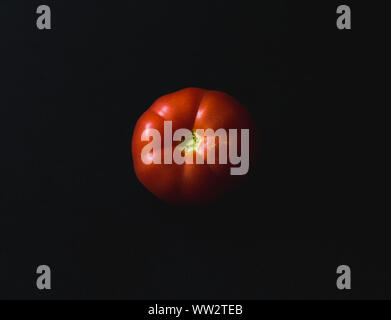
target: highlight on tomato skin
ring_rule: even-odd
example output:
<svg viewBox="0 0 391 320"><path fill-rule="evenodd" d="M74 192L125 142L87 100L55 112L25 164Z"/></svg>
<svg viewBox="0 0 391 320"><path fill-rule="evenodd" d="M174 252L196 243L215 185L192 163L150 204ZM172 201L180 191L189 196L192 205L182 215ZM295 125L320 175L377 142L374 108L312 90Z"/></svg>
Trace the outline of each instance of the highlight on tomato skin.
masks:
<svg viewBox="0 0 391 320"><path fill-rule="evenodd" d="M137 122L132 136L132 151L133 165L137 178L147 189L163 201L179 205L202 204L213 201L241 184L254 164L256 148L256 132L254 123L249 113L236 99L225 93L218 91L195 88L187 88L160 97L143 113Z"/></svg>

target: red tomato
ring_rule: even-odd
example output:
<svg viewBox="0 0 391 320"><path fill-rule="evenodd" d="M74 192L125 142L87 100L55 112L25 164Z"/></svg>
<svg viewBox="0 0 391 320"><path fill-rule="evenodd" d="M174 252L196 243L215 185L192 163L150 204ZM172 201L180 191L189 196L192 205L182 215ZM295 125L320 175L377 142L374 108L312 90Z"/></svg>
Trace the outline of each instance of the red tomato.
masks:
<svg viewBox="0 0 391 320"><path fill-rule="evenodd" d="M242 180L245 175L231 175L231 168L240 166L231 165L229 157L226 164L221 163L219 144L223 141L216 137L215 143L211 143L206 137L194 136L189 149L183 150L182 154L194 154L194 158L197 151L205 160L204 164L191 163L178 164L174 161L170 164L165 164L163 154L165 149L169 150L164 142L164 121L172 121L172 130L173 134L177 129L185 128L191 130L193 134L198 129L225 129L228 134L228 129L237 129L237 155L241 154L241 129L249 129L249 147L250 167L253 161L255 145L255 128L252 120L248 112L240 103L230 96L222 92L193 88L188 88L160 97L152 105L139 119L135 127L132 140L132 154L135 173L142 184L160 199L175 204L199 204L208 202L230 190ZM161 164L156 163L146 164L142 159L141 155L144 147L152 141L152 137L147 141L142 141L141 137L144 131L150 129L155 129L161 134L161 149L157 152L151 152L151 158L156 157L161 159ZM207 152L214 149L216 153L215 164L207 164ZM181 141L174 141L172 145L172 153ZM233 139L228 144L232 143Z"/></svg>

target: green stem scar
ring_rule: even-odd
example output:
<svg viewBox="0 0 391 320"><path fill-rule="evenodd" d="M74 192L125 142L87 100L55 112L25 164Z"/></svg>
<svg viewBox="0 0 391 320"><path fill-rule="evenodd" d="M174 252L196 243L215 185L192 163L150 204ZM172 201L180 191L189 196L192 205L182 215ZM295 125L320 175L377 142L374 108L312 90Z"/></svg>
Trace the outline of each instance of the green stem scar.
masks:
<svg viewBox="0 0 391 320"><path fill-rule="evenodd" d="M194 129L192 132L192 137L188 139L187 140L185 143L183 150L185 153L186 154L193 152L198 150L199 146L200 146L203 139ZM186 140L183 136L182 141L182 142Z"/></svg>

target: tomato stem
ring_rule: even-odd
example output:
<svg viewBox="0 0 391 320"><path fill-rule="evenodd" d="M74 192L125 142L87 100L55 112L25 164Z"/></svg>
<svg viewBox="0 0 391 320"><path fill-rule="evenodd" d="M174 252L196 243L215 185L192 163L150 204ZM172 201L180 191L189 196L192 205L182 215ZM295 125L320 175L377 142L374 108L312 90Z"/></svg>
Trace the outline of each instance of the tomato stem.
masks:
<svg viewBox="0 0 391 320"><path fill-rule="evenodd" d="M199 147L202 141L202 137L194 130L192 132L192 138L188 139L188 140L185 145L183 150L184 150L185 153L190 153L198 150Z"/></svg>

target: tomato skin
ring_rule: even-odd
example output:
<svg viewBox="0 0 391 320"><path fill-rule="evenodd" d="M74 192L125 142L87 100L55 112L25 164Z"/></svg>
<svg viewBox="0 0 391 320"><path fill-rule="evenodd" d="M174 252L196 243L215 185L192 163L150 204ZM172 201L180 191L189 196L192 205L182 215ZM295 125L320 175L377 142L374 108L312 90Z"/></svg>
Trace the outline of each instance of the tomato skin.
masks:
<svg viewBox="0 0 391 320"><path fill-rule="evenodd" d="M156 100L146 112L137 120L132 139L132 154L134 169L137 177L144 186L159 198L167 202L180 205L193 204L202 204L212 201L221 195L230 190L246 176L236 176L230 175L230 168L234 166L228 160L228 164L218 164L218 141L216 145L216 164L176 164L173 160L173 164L164 164L162 155L162 164L145 164L141 159L141 151L150 141L141 141L141 135L146 128L154 128L160 132L162 139L162 150L164 146L163 142L164 132L164 121L172 120L173 134L177 129L184 128L192 130L209 128L214 130L221 129L238 129L238 149L240 153L240 129L250 129L250 170L254 160L255 150L255 126L247 110L234 98L222 92L195 88L186 88L170 94L165 95ZM200 147L205 149L209 147L203 142Z"/></svg>

